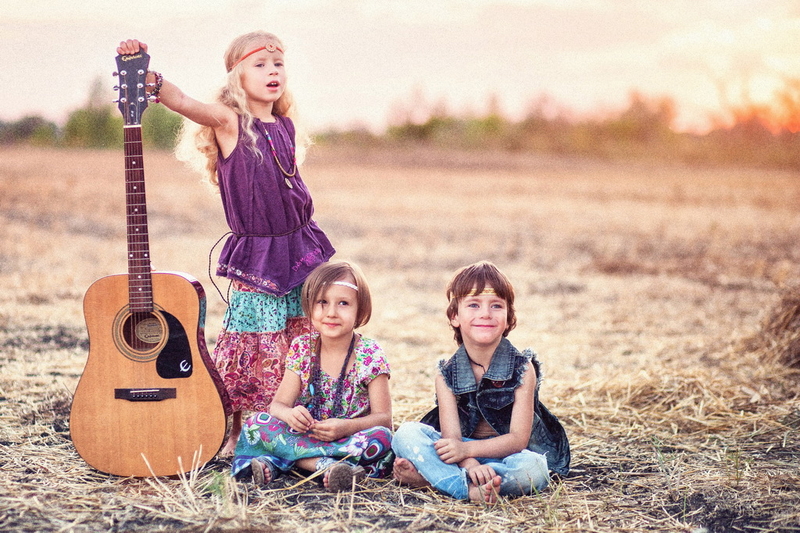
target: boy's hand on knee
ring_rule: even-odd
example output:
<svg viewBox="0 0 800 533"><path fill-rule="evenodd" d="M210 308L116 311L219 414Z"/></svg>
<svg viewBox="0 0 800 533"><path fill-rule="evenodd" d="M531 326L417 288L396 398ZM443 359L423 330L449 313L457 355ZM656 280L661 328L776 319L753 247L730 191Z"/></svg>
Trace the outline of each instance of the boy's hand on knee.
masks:
<svg viewBox="0 0 800 533"><path fill-rule="evenodd" d="M434 443L434 447L440 459L444 462L448 464L458 463L469 457L466 448L466 443L459 439L447 438L442 438Z"/></svg>

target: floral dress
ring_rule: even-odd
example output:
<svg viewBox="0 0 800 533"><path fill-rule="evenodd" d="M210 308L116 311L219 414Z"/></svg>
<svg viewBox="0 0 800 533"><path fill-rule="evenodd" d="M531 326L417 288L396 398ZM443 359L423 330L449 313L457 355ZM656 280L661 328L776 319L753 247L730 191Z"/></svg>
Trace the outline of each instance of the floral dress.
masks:
<svg viewBox="0 0 800 533"><path fill-rule="evenodd" d="M236 447L231 473L235 476L249 466L251 459L256 458L269 462L283 472L292 468L297 460L312 457L328 457L345 460L355 465L363 466L369 477L384 477L388 472L394 459L391 450L391 432L389 428L376 426L332 442L321 441L310 435L296 432L284 422L262 411L249 418L244 424ZM382 350L374 340L359 335L355 343L353 353L356 362L347 372L338 412L344 412L339 418L354 418L368 415L370 411L368 385L377 376L390 373L389 367ZM307 405L311 400L310 385L314 350L319 334L313 332L297 338L293 341L286 359L286 371L296 373L301 379L302 391L294 405ZM320 405L318 418L324 420L330 417L334 407L332 396L338 377L331 377L321 370L320 391L315 391L325 400Z"/></svg>

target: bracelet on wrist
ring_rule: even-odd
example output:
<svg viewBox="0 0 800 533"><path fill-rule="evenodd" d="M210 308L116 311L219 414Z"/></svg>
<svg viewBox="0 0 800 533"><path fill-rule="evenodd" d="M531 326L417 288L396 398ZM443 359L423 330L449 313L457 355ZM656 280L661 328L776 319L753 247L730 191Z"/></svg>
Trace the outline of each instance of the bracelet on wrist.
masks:
<svg viewBox="0 0 800 533"><path fill-rule="evenodd" d="M163 76L161 73L154 71L148 71L155 76L155 83L153 84L153 88L150 94L156 104L160 102L159 94L163 84Z"/></svg>

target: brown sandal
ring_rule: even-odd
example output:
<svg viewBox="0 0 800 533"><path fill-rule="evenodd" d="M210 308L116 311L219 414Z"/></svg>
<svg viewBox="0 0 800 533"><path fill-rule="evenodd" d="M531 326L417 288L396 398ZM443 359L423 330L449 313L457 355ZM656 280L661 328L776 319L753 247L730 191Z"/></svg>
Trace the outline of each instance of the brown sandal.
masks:
<svg viewBox="0 0 800 533"><path fill-rule="evenodd" d="M331 492L339 492L352 490L354 486L363 480L366 476L366 472L363 467L359 466L354 467L346 463L339 463L330 467L328 474L328 490Z"/></svg>
<svg viewBox="0 0 800 533"><path fill-rule="evenodd" d="M253 482L258 486L263 486L268 484L276 479L280 476L280 473L276 467L269 461L261 461L255 458L253 458L250 463ZM268 469L270 476L269 480L266 479L266 470Z"/></svg>

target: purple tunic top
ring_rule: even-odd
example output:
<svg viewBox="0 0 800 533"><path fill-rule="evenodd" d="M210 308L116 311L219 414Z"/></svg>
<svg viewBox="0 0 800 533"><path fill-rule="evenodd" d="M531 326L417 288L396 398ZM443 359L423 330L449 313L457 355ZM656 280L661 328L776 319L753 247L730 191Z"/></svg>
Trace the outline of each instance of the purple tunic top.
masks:
<svg viewBox="0 0 800 533"><path fill-rule="evenodd" d="M275 123L265 123L255 118L253 126L258 135L257 147L263 158L253 153L243 131L233 152L226 158L220 157L217 167L220 191L227 222L233 234L227 240L221 252L217 269L217 275L241 281L248 285L277 296L283 296L302 283L313 269L330 258L335 251L327 237L312 219L314 210L311 196L298 171L293 177L286 177L276 163L265 133L269 132L282 167L289 172L293 169L295 128L288 117L276 116ZM287 186L285 179L290 181L292 188Z"/></svg>

